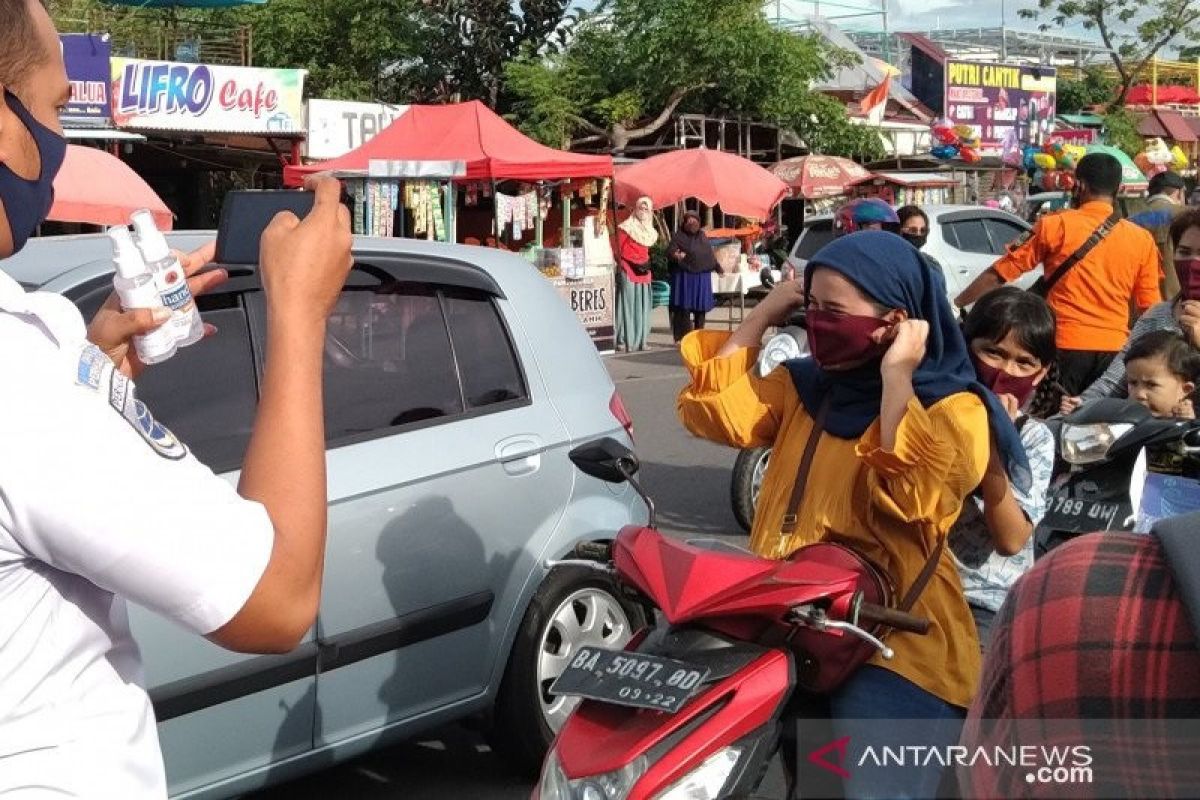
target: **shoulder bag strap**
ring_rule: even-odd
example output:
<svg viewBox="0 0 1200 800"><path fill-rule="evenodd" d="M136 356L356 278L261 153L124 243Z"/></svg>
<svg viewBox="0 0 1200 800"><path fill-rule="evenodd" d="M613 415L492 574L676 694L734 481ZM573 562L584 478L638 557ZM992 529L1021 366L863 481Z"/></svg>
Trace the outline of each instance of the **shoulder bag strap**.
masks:
<svg viewBox="0 0 1200 800"><path fill-rule="evenodd" d="M937 543L918 576L903 597L897 607L901 611L909 612L932 578L943 553L946 542L946 535L939 535Z"/></svg>
<svg viewBox="0 0 1200 800"><path fill-rule="evenodd" d="M781 527L781 533L786 536L794 533L798 522L798 510L804 496L808 478L823 429L824 422L829 406L829 400L825 399L822 403L814 420L812 429L809 435ZM931 580L945 547L946 535L938 536L938 541L920 573L896 608L902 611L909 611Z"/></svg>
<svg viewBox="0 0 1200 800"><path fill-rule="evenodd" d="M812 429L807 441L795 482L781 526L781 533L786 536L795 532L798 519L798 510L804 495L809 474L818 444L821 436L830 401L827 397L822 402L813 423Z"/></svg>
<svg viewBox="0 0 1200 800"><path fill-rule="evenodd" d="M1080 247L1057 268L1051 276L1045 278L1042 288L1043 296L1047 296L1056 284L1078 263L1112 231L1120 220L1119 212L1114 209L1113 213L1102 223Z"/></svg>

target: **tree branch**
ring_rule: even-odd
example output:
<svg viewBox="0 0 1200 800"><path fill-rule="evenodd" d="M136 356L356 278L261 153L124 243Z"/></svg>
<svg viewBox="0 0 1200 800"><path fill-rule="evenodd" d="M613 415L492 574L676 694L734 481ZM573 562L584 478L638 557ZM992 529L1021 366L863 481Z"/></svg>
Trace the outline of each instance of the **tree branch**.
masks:
<svg viewBox="0 0 1200 800"><path fill-rule="evenodd" d="M635 139L650 135L659 130L668 120L683 100L692 92L707 88L712 88L716 84L706 83L695 86L676 88L670 95L664 108L654 119L637 128L627 130L628 139Z"/></svg>
<svg viewBox="0 0 1200 800"><path fill-rule="evenodd" d="M598 134L570 140L570 146L573 148L578 146L595 142L608 141L608 136L603 134Z"/></svg>
<svg viewBox="0 0 1200 800"><path fill-rule="evenodd" d="M578 115L572 114L567 114L567 117L578 126L596 135L607 138L608 134L607 130Z"/></svg>

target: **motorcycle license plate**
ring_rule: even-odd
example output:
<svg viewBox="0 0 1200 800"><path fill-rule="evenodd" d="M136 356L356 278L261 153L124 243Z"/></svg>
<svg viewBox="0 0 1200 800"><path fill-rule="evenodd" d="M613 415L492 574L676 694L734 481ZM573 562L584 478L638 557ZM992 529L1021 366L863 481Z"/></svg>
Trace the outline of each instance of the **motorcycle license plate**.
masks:
<svg viewBox="0 0 1200 800"><path fill-rule="evenodd" d="M551 694L578 696L613 704L676 713L705 681L710 673L710 669L694 667L684 662L636 652L612 651L591 647L581 647L569 665L550 688Z"/></svg>
<svg viewBox="0 0 1200 800"><path fill-rule="evenodd" d="M1116 519L1122 506L1117 502L1101 502L1073 499L1065 495L1059 495L1051 498L1045 515L1041 524L1053 530L1085 533L1109 530L1124 521Z"/></svg>

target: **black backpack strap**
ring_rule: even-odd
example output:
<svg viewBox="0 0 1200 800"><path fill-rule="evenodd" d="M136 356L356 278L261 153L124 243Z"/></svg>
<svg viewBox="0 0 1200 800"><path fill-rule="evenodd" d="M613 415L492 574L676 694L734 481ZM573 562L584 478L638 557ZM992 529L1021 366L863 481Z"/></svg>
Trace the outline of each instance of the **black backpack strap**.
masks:
<svg viewBox="0 0 1200 800"><path fill-rule="evenodd" d="M1181 599L1199 639L1200 635L1200 512L1161 520L1154 525L1152 532L1160 541L1167 564L1172 573Z"/></svg>

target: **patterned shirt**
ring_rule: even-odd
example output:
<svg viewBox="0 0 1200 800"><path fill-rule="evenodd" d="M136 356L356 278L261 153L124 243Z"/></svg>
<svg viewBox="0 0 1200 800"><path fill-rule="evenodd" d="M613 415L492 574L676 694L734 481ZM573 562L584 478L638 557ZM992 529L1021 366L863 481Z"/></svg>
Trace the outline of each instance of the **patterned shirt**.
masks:
<svg viewBox="0 0 1200 800"><path fill-rule="evenodd" d="M996 621L978 694L970 709L961 744L973 749L1033 745L1039 748L1086 746L1090 749L1092 781L1070 785L1031 781L1025 769L976 761L958 773L965 798L1139 798L1196 797L1200 779L1200 647L1157 537L1116 532L1082 536L1052 551L1015 584Z"/></svg>
<svg viewBox="0 0 1200 800"><path fill-rule="evenodd" d="M961 515L949 535L950 548L958 569L968 604L997 612L1012 584L1033 565L1034 557L1032 535L1018 554L1006 557L997 553L984 516L982 498L975 497L973 502L965 503ZM1032 484L1028 493L1012 488L1014 496L1027 518L1036 526L1045 513L1049 486L1055 457L1055 439L1048 427L1033 418L1026 418L1021 429L1021 439L1026 451L1032 475Z"/></svg>
<svg viewBox="0 0 1200 800"><path fill-rule="evenodd" d="M1106 397L1126 397L1127 389L1124 361L1132 343L1146 333L1162 330L1170 330L1176 333L1182 333L1174 314L1174 300L1157 304L1152 307L1135 322L1128 340L1103 374L1079 396L1085 401Z"/></svg>

